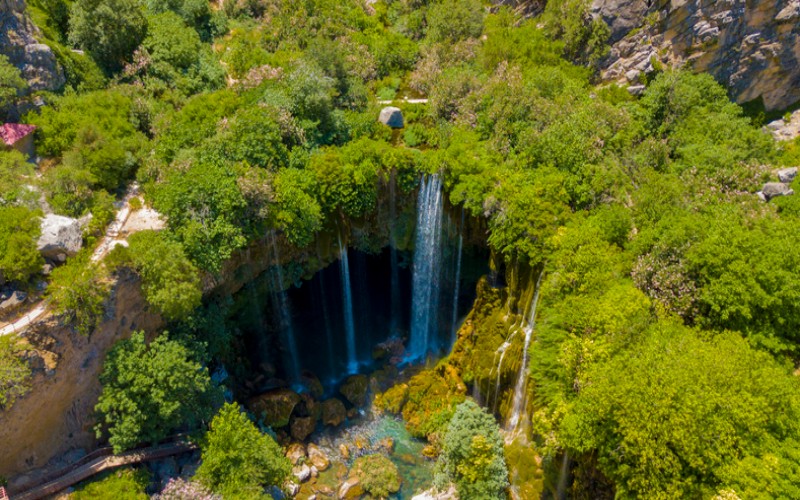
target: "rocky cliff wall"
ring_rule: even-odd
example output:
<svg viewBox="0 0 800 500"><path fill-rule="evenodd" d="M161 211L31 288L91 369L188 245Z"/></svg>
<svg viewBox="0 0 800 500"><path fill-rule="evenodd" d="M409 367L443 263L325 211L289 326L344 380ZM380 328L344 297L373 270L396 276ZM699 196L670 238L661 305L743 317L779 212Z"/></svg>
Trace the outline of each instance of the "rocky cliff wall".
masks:
<svg viewBox="0 0 800 500"><path fill-rule="evenodd" d="M590 10L593 16L602 18L611 29L611 52L602 64L601 76L604 80L630 83L637 90L643 74L654 71L654 63L670 67L688 67L697 72L708 72L729 89L733 98L740 103L761 99L768 111L787 108L800 100L800 0L593 0Z"/></svg>
<svg viewBox="0 0 800 500"><path fill-rule="evenodd" d="M0 54L6 55L12 64L19 68L24 79L28 82L30 89L34 91L45 90L57 90L65 84L65 77L62 69L58 64L51 48L44 44L38 43L39 32L26 12L26 4L24 0L0 0Z"/></svg>
<svg viewBox="0 0 800 500"><path fill-rule="evenodd" d="M93 410L100 392L99 376L106 354L117 340L128 337L133 330L143 330L149 333L155 332L164 325L162 319L150 310L141 293L138 278L124 273L115 284L104 321L89 337L78 335L69 326L61 325L57 318L50 316L33 325L23 336L31 346L34 371L31 390L9 409L0 413L0 475L22 483L26 479L19 475L46 464L51 460L74 450L90 450L96 446Z"/></svg>

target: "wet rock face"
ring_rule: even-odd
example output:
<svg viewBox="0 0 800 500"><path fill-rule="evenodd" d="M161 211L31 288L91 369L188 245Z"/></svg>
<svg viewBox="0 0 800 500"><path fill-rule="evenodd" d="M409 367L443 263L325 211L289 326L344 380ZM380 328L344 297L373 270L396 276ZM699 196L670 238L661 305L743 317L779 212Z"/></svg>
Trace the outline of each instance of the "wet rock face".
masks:
<svg viewBox="0 0 800 500"><path fill-rule="evenodd" d="M636 84L641 74L653 71L653 61L672 67L687 66L696 72L708 72L729 89L735 101L742 103L761 98L767 110L783 109L800 100L800 0L779 0L772 2L749 0L593 0L591 14L602 19L611 27L611 52L602 65L601 77L605 80Z"/></svg>
<svg viewBox="0 0 800 500"><path fill-rule="evenodd" d="M63 71L58 64L55 56L51 49L46 45L38 43L36 37L40 35L37 29L26 12L26 5L24 0L0 0L0 53L8 57L11 63L20 69L23 77L33 91L44 90L56 90L64 86L65 80Z"/></svg>

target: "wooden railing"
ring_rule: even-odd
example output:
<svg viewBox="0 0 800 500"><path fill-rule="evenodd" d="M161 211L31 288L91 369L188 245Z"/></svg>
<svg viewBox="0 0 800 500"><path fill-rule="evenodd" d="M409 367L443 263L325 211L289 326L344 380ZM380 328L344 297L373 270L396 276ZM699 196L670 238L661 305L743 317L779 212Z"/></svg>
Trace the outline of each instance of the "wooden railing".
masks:
<svg viewBox="0 0 800 500"><path fill-rule="evenodd" d="M10 497L14 500L37 500L54 494L104 471L120 467L164 458L196 449L197 445L190 442L181 440L152 447L133 450L115 456L110 448L99 449L84 457L80 460L60 470L54 472L37 481L38 485L27 486L19 492L11 492ZM1 495L0 500L4 500Z"/></svg>

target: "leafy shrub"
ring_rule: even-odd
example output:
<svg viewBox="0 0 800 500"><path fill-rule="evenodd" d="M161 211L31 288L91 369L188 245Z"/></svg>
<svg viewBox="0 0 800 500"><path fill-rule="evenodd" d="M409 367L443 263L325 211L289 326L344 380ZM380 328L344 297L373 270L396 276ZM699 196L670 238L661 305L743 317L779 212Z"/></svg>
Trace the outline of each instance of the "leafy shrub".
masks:
<svg viewBox="0 0 800 500"><path fill-rule="evenodd" d="M132 448L141 443L156 444L177 429L195 429L210 418L222 395L213 384L206 369L193 359L194 354L182 344L169 338L166 332L147 345L143 332L134 332L130 339L119 341L109 353L104 363L100 379L103 388L95 409L100 416L100 423L95 427L99 438L106 429L110 437L109 441L116 453Z"/></svg>
<svg viewBox="0 0 800 500"><path fill-rule="evenodd" d="M401 483L401 478L397 466L390 459L383 455L377 454L359 457L355 461L352 467L351 474L359 478L361 484L366 492L374 497L381 498L387 498L391 495L399 491Z"/></svg>
<svg viewBox="0 0 800 500"><path fill-rule="evenodd" d="M44 261L37 248L37 242L41 232L39 214L24 207L0 207L0 272L6 280L25 282L34 274L41 270Z"/></svg>
<svg viewBox="0 0 800 500"><path fill-rule="evenodd" d="M209 431L202 444L202 462L195 477L203 484L226 497L259 497L265 486L280 485L291 472L291 465L279 446L270 435L261 433L236 404L225 404L211 422Z"/></svg>
<svg viewBox="0 0 800 500"><path fill-rule="evenodd" d="M79 487L69 496L78 500L88 500L104 498L112 498L122 500L145 500L149 498L145 491L150 479L147 469L143 468L134 469L130 468L125 468L110 471L100 479L96 479Z"/></svg>
<svg viewBox="0 0 800 500"><path fill-rule="evenodd" d="M11 407L16 399L28 392L31 373L31 369L27 362L20 355L21 348L17 345L18 340L15 335L5 335L0 337L0 409L7 409Z"/></svg>
<svg viewBox="0 0 800 500"><path fill-rule="evenodd" d="M499 432L499 428L493 417L471 400L459 404L448 426L444 438L442 453L437 464L437 487L444 487L448 481L455 483L460 498L502 498L508 485L508 474L503 451L503 442Z"/></svg>
<svg viewBox="0 0 800 500"><path fill-rule="evenodd" d="M78 332L83 335L89 335L99 324L103 317L104 311L104 304L110 293L110 285L105 267L100 264L90 262L87 253L83 253L69 260L66 265L56 268L51 275L51 280L46 292L46 297L57 314L64 315L67 321L74 323Z"/></svg>

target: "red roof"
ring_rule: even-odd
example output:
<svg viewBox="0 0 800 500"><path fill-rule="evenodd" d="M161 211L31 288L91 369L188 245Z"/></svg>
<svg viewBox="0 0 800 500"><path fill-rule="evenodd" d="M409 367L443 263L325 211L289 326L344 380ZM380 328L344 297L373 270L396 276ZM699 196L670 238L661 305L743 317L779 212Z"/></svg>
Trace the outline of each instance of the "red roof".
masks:
<svg viewBox="0 0 800 500"><path fill-rule="evenodd" d="M11 146L34 131L37 128L33 125L10 123L4 123L0 128L0 137L7 146Z"/></svg>

